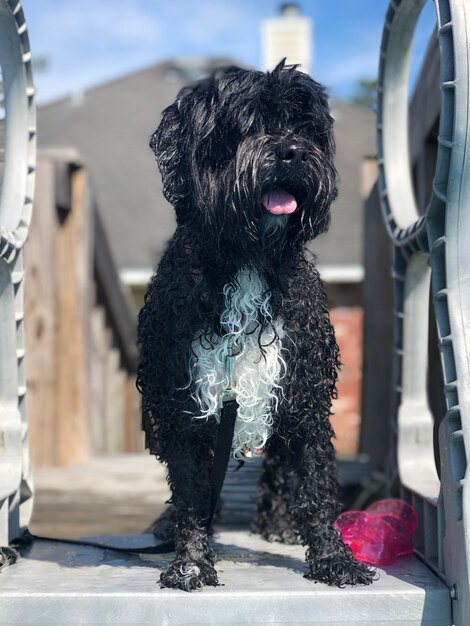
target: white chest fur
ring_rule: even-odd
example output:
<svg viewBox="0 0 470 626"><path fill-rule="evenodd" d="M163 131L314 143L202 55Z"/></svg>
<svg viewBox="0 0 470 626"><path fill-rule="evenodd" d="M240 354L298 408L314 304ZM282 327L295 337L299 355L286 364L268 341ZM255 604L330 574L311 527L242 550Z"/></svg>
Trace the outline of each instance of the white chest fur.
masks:
<svg viewBox="0 0 470 626"><path fill-rule="evenodd" d="M238 273L235 281L224 287L225 307L221 315L221 326L227 331L222 337L214 336L208 340L195 340L193 347L194 353L191 363L191 375L194 385L194 397L200 409L199 418L219 417L219 398L230 383L225 360L230 346L235 340L241 348L241 352L234 360L231 387L235 394L239 406L232 447L232 454L237 460L247 457L263 448L270 434L272 426L272 415L276 408L281 379L285 373L285 362L282 355L281 341L284 335L281 321L272 319L269 303L270 295L263 280L255 272L244 270ZM261 331L260 319L264 321L265 328Z"/></svg>

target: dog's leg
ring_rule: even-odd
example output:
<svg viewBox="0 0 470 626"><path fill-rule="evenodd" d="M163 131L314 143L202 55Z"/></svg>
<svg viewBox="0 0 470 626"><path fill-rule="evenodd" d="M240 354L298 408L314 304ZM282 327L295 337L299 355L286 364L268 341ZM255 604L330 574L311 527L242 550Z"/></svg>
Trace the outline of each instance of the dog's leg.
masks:
<svg viewBox="0 0 470 626"><path fill-rule="evenodd" d="M290 460L297 465L299 479L292 514L302 535L304 542L308 547L306 554L307 573L305 577L312 580L338 586L361 584L370 584L374 578L374 572L364 564L355 559L349 547L343 543L341 536L334 526L334 522L339 512L339 506L337 498L337 482L333 446L327 436L320 441L317 433L313 440L306 437L303 444L299 444Z"/></svg>
<svg viewBox="0 0 470 626"><path fill-rule="evenodd" d="M357 561L353 556L350 548L343 543L340 533L334 528L334 522L340 510L337 477L332 440L334 433L330 423L331 403L336 394L336 383L339 364L339 352L333 329L329 320L326 293L316 270L310 264L300 269L289 287L289 297L284 301L280 316L285 320L284 327L291 341L286 344L288 352L286 375L283 381L283 392L275 422L277 436L284 441L288 450L285 460L298 477L291 514L306 546L307 578L332 585L343 586L349 584L368 584L372 582L374 574L366 565Z"/></svg>
<svg viewBox="0 0 470 626"><path fill-rule="evenodd" d="M171 450L171 457L166 459L168 464L168 478L172 493L172 502L175 508L175 533L176 555L172 563L161 575L161 583L163 587L178 588L187 591L199 589L205 585L214 586L219 585L215 566L216 555L208 544L207 525L210 503L210 485L209 481L211 461L210 448L199 437L194 439L187 435L183 438L181 432L178 437L172 438L171 442L165 442L165 449Z"/></svg>
<svg viewBox="0 0 470 626"><path fill-rule="evenodd" d="M174 504L169 504L165 510L152 523L144 532L147 533L152 533L158 540L163 542L174 541L175 537L176 515ZM209 535L213 535L213 525L219 523L222 517L223 505L222 498L219 498L214 514L211 526L208 530Z"/></svg>
<svg viewBox="0 0 470 626"><path fill-rule="evenodd" d="M262 474L260 479L257 511L251 527L252 531L260 534L266 540L272 542L278 542L291 545L302 543L302 539L290 512L293 501L293 494L298 478L294 471L287 464L285 447L274 434L269 440L266 449Z"/></svg>

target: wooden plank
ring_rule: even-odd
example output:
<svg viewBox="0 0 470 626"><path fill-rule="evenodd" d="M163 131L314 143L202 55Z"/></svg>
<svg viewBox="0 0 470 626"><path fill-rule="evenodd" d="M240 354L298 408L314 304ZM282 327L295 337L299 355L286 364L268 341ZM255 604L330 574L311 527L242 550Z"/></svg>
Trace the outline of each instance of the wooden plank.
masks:
<svg viewBox="0 0 470 626"><path fill-rule="evenodd" d="M109 347L107 355L106 380L106 451L110 454L114 454L122 450L124 430L123 415L124 400L123 393L119 393L121 378L119 374L119 365L120 357L118 349L112 346L112 331L108 328L109 340Z"/></svg>
<svg viewBox="0 0 470 626"><path fill-rule="evenodd" d="M106 410L106 396L105 389L107 365L108 340L106 327L105 312L104 307L100 306L95 306L91 312L90 344L89 345L90 354L89 359L90 363L89 378L89 416L91 447L93 454L104 454L106 451L106 426L105 422Z"/></svg>
<svg viewBox="0 0 470 626"><path fill-rule="evenodd" d="M57 338L56 350L57 368L57 462L61 465L73 464L84 460L89 456L90 447L87 420L88 397L87 356L86 348L88 340L91 276L90 249L91 236L90 229L90 209L87 184L84 169L78 169L71 174L72 208L64 217L63 221L57 225L56 233L57 241Z"/></svg>
<svg viewBox="0 0 470 626"><path fill-rule="evenodd" d="M94 202L90 195L86 174L76 155L63 151L40 152L36 203L26 255L26 269L28 280L26 292L26 342L31 452L34 464L39 467L71 464L84 460L91 453L120 452L125 445L128 450L142 449L136 389L127 379L136 367L135 322L120 282Z"/></svg>
<svg viewBox="0 0 470 626"><path fill-rule="evenodd" d="M121 358L126 368L132 372L136 372L137 362L136 331L136 322L132 307L131 295L125 292L124 287L120 280L111 252L107 237L98 210L94 209L94 266L101 298L105 304L114 332L114 338L121 351Z"/></svg>
<svg viewBox="0 0 470 626"><path fill-rule="evenodd" d="M29 233L29 239L24 251L25 273L25 340L26 370L28 394L27 404L29 428L30 456L35 467L42 467L54 464L56 460L56 449L55 432L57 419L55 389L57 367L55 345L57 323L55 301L57 253L55 235L57 218L54 195L54 162L40 154L37 165L36 198Z"/></svg>
<svg viewBox="0 0 470 626"><path fill-rule="evenodd" d="M165 509L170 493L166 478L166 468L147 453L136 455L103 456L92 458L79 466L41 469L36 472L35 481L35 505L31 528L31 533L59 537L78 537L86 535L104 533L116 534L131 533L142 533Z"/></svg>
<svg viewBox="0 0 470 626"><path fill-rule="evenodd" d="M123 451L129 453L139 451L143 451L144 447L144 440L141 428L141 422L139 412L139 399L137 390L135 384L135 376L131 375L126 378L124 385L125 402L124 413L124 440Z"/></svg>

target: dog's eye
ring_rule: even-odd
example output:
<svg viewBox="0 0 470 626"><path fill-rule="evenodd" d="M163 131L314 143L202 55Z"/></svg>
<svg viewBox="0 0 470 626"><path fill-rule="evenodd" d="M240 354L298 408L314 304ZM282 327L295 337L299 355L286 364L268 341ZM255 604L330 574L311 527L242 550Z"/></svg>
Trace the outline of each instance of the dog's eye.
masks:
<svg viewBox="0 0 470 626"><path fill-rule="evenodd" d="M224 132L221 128L219 132L215 132L211 138L211 160L219 165L230 161L234 156L241 138L238 130L234 128L227 128Z"/></svg>

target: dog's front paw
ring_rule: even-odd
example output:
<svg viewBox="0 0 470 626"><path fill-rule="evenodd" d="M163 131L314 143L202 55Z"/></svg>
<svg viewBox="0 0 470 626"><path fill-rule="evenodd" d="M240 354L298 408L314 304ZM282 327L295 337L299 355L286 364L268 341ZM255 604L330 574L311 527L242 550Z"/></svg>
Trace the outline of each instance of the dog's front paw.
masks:
<svg viewBox="0 0 470 626"><path fill-rule="evenodd" d="M9 546L4 547L0 547L0 569L7 566L12 565L17 561L20 555L16 549Z"/></svg>
<svg viewBox="0 0 470 626"><path fill-rule="evenodd" d="M216 586L219 584L216 570L211 564L191 561L187 560L177 559L171 563L169 567L162 573L160 578L161 586L164 587L179 589L186 591L200 590L204 586Z"/></svg>
<svg viewBox="0 0 470 626"><path fill-rule="evenodd" d="M370 568L365 564L356 560L352 555L342 554L323 558L317 558L308 556L306 562L308 570L304 577L315 582L322 582L332 586L344 587L348 585L357 585L359 584L368 585L377 579L376 571Z"/></svg>

